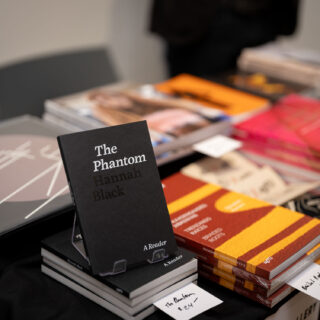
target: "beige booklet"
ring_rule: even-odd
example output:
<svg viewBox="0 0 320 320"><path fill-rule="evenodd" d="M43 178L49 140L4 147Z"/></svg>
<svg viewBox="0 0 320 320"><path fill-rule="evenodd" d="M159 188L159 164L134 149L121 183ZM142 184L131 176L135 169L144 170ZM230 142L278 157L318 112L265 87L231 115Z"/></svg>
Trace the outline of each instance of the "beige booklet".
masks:
<svg viewBox="0 0 320 320"><path fill-rule="evenodd" d="M199 179L205 182L216 184L220 185L226 188L232 189L233 185L241 181L247 177L251 175L259 169L254 163L248 160L237 152L230 152L219 158L206 158L202 159L183 168L182 168L181 172L186 175L195 178Z"/></svg>
<svg viewBox="0 0 320 320"><path fill-rule="evenodd" d="M242 193L261 200L265 200L269 198L274 198L278 193L282 193L286 188L287 186L283 179L270 167L264 166L245 178L239 181L232 186L232 190L237 192Z"/></svg>
<svg viewBox="0 0 320 320"><path fill-rule="evenodd" d="M271 167L265 166L260 168L237 152L231 152L218 159L214 158L206 158L185 167L181 171L182 173L191 177L199 179L205 182L221 185L222 187L260 199L276 205L280 205L313 189L319 187L320 183L316 182L308 183L301 183L287 184Z"/></svg>

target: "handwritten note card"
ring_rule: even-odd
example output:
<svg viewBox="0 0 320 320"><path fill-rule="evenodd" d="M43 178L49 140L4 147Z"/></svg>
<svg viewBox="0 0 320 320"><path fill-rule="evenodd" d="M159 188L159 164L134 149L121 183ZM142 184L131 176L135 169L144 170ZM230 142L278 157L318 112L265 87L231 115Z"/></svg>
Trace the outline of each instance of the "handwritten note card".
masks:
<svg viewBox="0 0 320 320"><path fill-rule="evenodd" d="M169 315L173 318L177 320L187 320L192 318L205 311L222 303L222 301L207 292L196 285L192 283L188 285L154 303L154 305Z"/></svg>
<svg viewBox="0 0 320 320"><path fill-rule="evenodd" d="M314 263L294 278L288 282L289 285L308 295L313 297L318 300L320 300L320 265Z"/></svg>
<svg viewBox="0 0 320 320"><path fill-rule="evenodd" d="M193 149L198 152L202 153L211 157L218 158L225 154L241 147L242 143L241 142L222 135L217 135L213 137L212 137L194 145L193 144Z"/></svg>

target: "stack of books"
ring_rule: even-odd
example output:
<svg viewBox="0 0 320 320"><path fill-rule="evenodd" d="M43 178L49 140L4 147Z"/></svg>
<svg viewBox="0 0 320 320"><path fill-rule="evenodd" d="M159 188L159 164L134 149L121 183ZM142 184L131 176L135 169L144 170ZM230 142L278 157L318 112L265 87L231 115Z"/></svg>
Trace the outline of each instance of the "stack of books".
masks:
<svg viewBox="0 0 320 320"><path fill-rule="evenodd" d="M282 97L289 94L296 93L309 94L314 91L312 87L293 82L295 81L292 78L289 82L282 79L271 77L261 72L248 72L240 70L234 70L236 71L226 72L218 75L214 77L214 80L218 82L236 89L256 95L264 97L272 101L276 101Z"/></svg>
<svg viewBox="0 0 320 320"><path fill-rule="evenodd" d="M175 256L172 256L161 262L153 264L146 264L117 275L102 277L93 275L88 262L74 247L71 242L72 229L61 232L44 240L43 239L41 252L43 262L41 268L42 272L103 307L124 319L142 319L153 313L157 309L152 304L162 298L192 282L197 282L197 261L194 254L184 249L179 249Z"/></svg>
<svg viewBox="0 0 320 320"><path fill-rule="evenodd" d="M262 72L270 76L289 81L292 81L293 78L295 82L305 85L319 86L320 76L320 69L319 65L320 59L320 53L313 50L295 48L278 42L274 42L254 48L247 48L243 50L238 60L238 65L241 70L252 72Z"/></svg>
<svg viewBox="0 0 320 320"><path fill-rule="evenodd" d="M99 127L118 125L143 120L147 121L158 165L162 164L192 153L192 145L217 134L230 134L231 128L229 118L223 111L216 109L209 109L198 103L185 99L173 97L159 92L151 85L134 86L127 84L99 87L75 94L46 101L43 118L55 124L64 126L70 130L77 131L101 128Z"/></svg>
<svg viewBox="0 0 320 320"><path fill-rule="evenodd" d="M163 180L163 185L174 233L178 244L193 251L198 257L201 262L199 266L199 274L266 306L272 307L294 290L285 283L320 256L320 221L312 217L264 202L235 192L229 191L217 185L211 184L178 173Z"/></svg>
<svg viewBox="0 0 320 320"><path fill-rule="evenodd" d="M236 125L234 131L234 137L244 143L244 152L253 153L265 158L265 163L268 163L268 158L296 167L296 173L302 167L303 173L308 170L315 173L310 175L319 178L320 166L320 148L319 144L320 132L320 100L309 98L294 94L285 97L277 102L273 108Z"/></svg>

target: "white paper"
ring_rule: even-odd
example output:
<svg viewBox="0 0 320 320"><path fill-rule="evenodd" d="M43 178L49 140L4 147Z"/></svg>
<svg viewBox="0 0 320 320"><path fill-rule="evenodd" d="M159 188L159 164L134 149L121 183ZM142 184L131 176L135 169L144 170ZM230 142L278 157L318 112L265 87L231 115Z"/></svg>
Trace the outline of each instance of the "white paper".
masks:
<svg viewBox="0 0 320 320"><path fill-rule="evenodd" d="M318 264L314 263L311 265L298 275L294 278L288 282L289 285L310 296L318 300L320 300L320 265Z"/></svg>
<svg viewBox="0 0 320 320"><path fill-rule="evenodd" d="M211 157L218 158L225 154L229 152L237 149L241 147L242 143L241 142L222 135L217 135L213 137L212 137L194 145L193 144L193 149L198 152L202 153Z"/></svg>
<svg viewBox="0 0 320 320"><path fill-rule="evenodd" d="M163 311L173 318L177 320L187 320L192 318L211 308L216 306L224 302L210 294L196 285L192 283L165 297L154 303L155 306Z"/></svg>

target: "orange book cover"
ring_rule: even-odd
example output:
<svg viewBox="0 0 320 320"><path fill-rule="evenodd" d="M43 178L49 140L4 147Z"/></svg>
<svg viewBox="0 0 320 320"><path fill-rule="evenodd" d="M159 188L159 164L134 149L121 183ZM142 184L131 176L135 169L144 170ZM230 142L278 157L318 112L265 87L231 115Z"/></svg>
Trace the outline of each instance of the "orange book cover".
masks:
<svg viewBox="0 0 320 320"><path fill-rule="evenodd" d="M189 99L209 107L218 109L230 116L237 116L248 113L255 112L267 106L270 100L260 97L234 89L217 83L194 76L187 74L182 74L156 85L155 84L156 89L167 94Z"/></svg>
<svg viewBox="0 0 320 320"><path fill-rule="evenodd" d="M209 184L178 173L163 180L163 187L174 232L177 240L192 250L208 256L213 256L218 259L267 279L271 279L297 260L320 242L320 220L280 207L234 192L224 189L217 185Z"/></svg>

